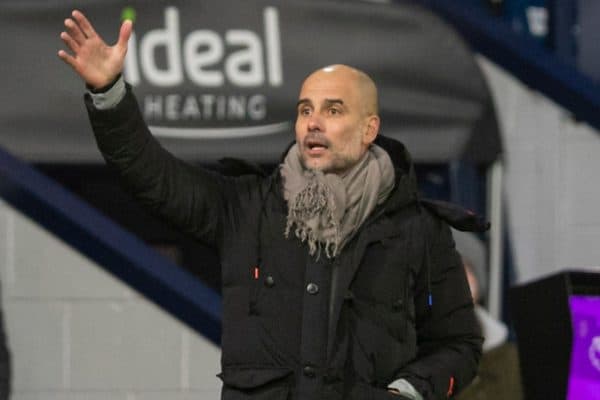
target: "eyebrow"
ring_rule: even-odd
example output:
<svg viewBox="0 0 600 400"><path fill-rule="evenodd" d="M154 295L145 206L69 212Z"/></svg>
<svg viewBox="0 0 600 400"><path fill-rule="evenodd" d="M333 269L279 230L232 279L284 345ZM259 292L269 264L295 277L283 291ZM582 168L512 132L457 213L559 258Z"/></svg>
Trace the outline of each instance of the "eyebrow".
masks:
<svg viewBox="0 0 600 400"><path fill-rule="evenodd" d="M341 99L333 98L335 99L325 99L324 103L328 105L337 104L344 105L344 101ZM311 100L307 98L304 98L297 101L296 107L297 107L304 104L312 104Z"/></svg>
<svg viewBox="0 0 600 400"><path fill-rule="evenodd" d="M344 104L343 100L341 99L325 99L325 102L327 105L338 104L343 106Z"/></svg>
<svg viewBox="0 0 600 400"><path fill-rule="evenodd" d="M300 106L300 105L307 104L312 104L312 103L309 99L305 98L298 100L297 105L296 103L296 108Z"/></svg>

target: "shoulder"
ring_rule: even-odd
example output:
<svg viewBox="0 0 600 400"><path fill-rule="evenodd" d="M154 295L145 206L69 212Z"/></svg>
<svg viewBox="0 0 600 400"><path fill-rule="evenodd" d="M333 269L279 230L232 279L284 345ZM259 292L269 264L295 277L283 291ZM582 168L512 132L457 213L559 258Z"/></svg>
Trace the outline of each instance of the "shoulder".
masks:
<svg viewBox="0 0 600 400"><path fill-rule="evenodd" d="M479 215L474 212L459 205L441 200L421 199L420 202L421 207L434 219L440 220L447 225L449 225L460 231L483 232L489 229L490 223L486 221Z"/></svg>

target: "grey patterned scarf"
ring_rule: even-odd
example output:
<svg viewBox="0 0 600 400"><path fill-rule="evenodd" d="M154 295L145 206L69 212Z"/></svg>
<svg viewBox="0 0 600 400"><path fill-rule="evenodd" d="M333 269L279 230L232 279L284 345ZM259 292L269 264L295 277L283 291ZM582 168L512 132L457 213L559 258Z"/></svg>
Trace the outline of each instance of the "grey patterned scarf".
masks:
<svg viewBox="0 0 600 400"><path fill-rule="evenodd" d="M375 207L385 201L394 187L394 169L390 158L386 151L376 145L371 145L363 158L345 174L341 175L306 169L302 166L298 146L292 146L280 168L284 187L284 197L288 204L288 213L285 234L287 238L292 230L297 238L308 243L310 255L320 256L323 250L328 258L334 258L352 237Z"/></svg>

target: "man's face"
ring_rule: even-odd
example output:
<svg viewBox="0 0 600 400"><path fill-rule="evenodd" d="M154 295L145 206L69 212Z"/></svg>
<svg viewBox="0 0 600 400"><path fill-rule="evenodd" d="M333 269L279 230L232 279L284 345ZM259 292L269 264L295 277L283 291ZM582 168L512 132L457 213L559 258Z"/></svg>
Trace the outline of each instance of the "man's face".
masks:
<svg viewBox="0 0 600 400"><path fill-rule="evenodd" d="M313 169L340 174L346 171L360 160L377 133L372 134L372 120L376 117L378 129L378 117L367 114L356 77L351 71L326 68L318 71L308 77L302 86L297 107L297 118L295 126L296 138L300 153L302 162L305 168Z"/></svg>

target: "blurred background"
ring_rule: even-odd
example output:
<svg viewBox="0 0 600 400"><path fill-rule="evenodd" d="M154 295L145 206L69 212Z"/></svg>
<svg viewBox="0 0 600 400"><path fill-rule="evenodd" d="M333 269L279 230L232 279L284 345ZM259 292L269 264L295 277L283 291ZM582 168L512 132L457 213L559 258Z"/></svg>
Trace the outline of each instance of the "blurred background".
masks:
<svg viewBox="0 0 600 400"><path fill-rule="evenodd" d="M600 399L572 392L572 347L578 332L574 312L586 308L570 298L580 295L591 304L600 296L600 214L598 210L600 158L600 5L597 0L468 0L336 1L332 0L210 1L80 1L0 0L0 88L0 273L4 329L0 333L0 399L54 399L131 400L219 398L220 271L214 252L171 228L138 207L103 162L94 142L83 103L84 85L57 57L64 20L75 7L85 13L105 40L114 43L123 17L135 20L124 75L132 85L151 131L168 149L189 162L235 175L240 169L218 161L224 157L242 158L269 170L276 166L282 151L292 141L296 98L302 80L313 70L332 63L347 63L370 73L380 89L382 133L405 142L414 159L423 196L455 202L484 216L493 224L490 232L457 242L458 250L472 263L479 286L478 305L503 336L490 349L506 344L512 348L503 365L514 366L512 377L481 373L469 398L475 398L482 381L510 382L511 398L537 398L537 377L528 370L539 354L522 350L522 329L542 335L556 319L565 333L557 344L566 353L550 368L556 375L553 398ZM600 337L600 316L587 308L585 341ZM600 367L586 370L583 380L596 386L590 393L600 393ZM530 326L518 321L538 312L549 317ZM587 362L600 361L600 347ZM540 305L526 310L525 303Z"/></svg>

